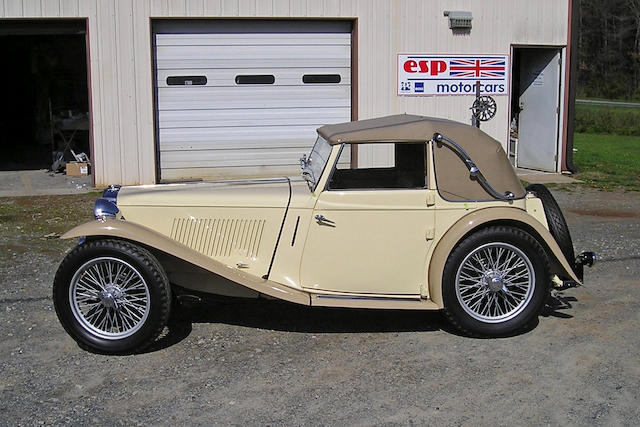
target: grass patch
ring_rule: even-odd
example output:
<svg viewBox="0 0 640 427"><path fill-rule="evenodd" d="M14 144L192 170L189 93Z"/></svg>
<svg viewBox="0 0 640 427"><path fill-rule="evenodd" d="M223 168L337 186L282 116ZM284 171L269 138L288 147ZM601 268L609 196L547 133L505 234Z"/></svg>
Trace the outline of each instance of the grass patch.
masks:
<svg viewBox="0 0 640 427"><path fill-rule="evenodd" d="M54 232L63 232L72 227L86 221L93 219L93 203L100 193L95 192L77 195L11 197L0 198L0 227L22 227L32 232L41 232L46 234Z"/></svg>
<svg viewBox="0 0 640 427"><path fill-rule="evenodd" d="M635 136L640 136L640 108L576 104L575 115L575 132L580 133L603 134L613 134Z"/></svg>
<svg viewBox="0 0 640 427"><path fill-rule="evenodd" d="M634 136L608 135L584 133L574 133L574 148L578 149L574 154L574 162L579 171L576 177L595 187L606 189L618 188L627 190L640 191L640 137Z"/></svg>
<svg viewBox="0 0 640 427"><path fill-rule="evenodd" d="M0 262L7 262L15 258L16 254L23 253L35 253L58 254L63 253L73 242L56 238L75 226L93 219L93 203L100 193L89 193L79 195L6 197L0 198Z"/></svg>

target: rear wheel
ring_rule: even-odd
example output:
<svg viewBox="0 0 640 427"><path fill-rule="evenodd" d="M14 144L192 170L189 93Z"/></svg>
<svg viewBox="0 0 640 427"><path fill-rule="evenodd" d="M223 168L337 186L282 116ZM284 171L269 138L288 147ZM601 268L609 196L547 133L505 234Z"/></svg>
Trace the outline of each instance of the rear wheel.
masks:
<svg viewBox="0 0 640 427"><path fill-rule="evenodd" d="M165 325L169 316L171 293L167 277L155 257L145 249L126 241L114 240L98 240L79 245L65 257L55 276L53 297L57 315L64 328L82 347L105 353L129 353L141 350L155 340Z"/></svg>
<svg viewBox="0 0 640 427"><path fill-rule="evenodd" d="M531 235L515 227L497 226L481 230L464 239L451 253L445 265L443 280L443 297L446 314L450 321L465 333L476 335L499 336L515 332L525 327L538 315L544 304L549 292L549 261L542 247Z"/></svg>

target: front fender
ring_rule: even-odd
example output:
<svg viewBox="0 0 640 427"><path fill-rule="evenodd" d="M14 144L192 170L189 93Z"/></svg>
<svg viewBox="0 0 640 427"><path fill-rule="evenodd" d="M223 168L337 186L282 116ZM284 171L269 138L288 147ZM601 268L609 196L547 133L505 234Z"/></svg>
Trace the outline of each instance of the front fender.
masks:
<svg viewBox="0 0 640 427"><path fill-rule="evenodd" d="M116 219L108 219L104 221L94 221L82 224L65 233L61 238L65 239L96 236L118 238L145 245L176 257L258 292L276 298L304 305L310 305L310 297L308 293L286 287L278 283L248 274L231 265L227 265L204 255L151 229L138 224Z"/></svg>
<svg viewBox="0 0 640 427"><path fill-rule="evenodd" d="M442 278L445 264L449 255L456 245L465 235L482 226L489 223L503 223L507 222L511 225L523 224L535 232L535 236L548 250L547 252L551 258L554 258L562 269L560 273L569 277L577 283L582 284L571 267L570 261L566 259L559 246L549 231L537 220L523 210L516 208L490 207L477 210L459 219L439 240L430 259L428 271L429 295L430 299L440 307L444 307L442 297Z"/></svg>

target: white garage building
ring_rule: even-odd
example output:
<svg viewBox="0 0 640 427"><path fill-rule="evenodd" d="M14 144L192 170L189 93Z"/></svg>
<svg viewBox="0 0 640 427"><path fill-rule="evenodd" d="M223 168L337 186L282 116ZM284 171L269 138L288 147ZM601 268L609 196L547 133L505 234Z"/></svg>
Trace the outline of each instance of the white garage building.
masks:
<svg viewBox="0 0 640 427"><path fill-rule="evenodd" d="M315 139L315 129L324 124L401 113L443 117L470 123L476 81L496 101L497 113L480 127L502 143L519 167L558 172L572 171L572 121L573 95L571 38L576 10L572 0L321 0L0 0L0 37L11 33L23 23L39 35L51 30L38 24L55 20L56 28L83 25L86 42L90 150L96 186L271 175L298 174L298 157L309 150ZM361 151L356 154L360 163L383 161L389 153Z"/></svg>

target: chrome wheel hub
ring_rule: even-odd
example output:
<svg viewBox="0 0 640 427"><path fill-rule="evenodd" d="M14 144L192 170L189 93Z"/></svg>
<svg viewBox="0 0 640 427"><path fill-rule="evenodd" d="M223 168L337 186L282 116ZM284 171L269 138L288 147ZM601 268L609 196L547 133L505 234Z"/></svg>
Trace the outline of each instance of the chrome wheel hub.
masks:
<svg viewBox="0 0 640 427"><path fill-rule="evenodd" d="M83 328L92 334L105 339L121 339L130 336L139 330L144 324L149 314L150 308L150 297L147 285L141 274L132 265L118 258L106 257L101 257L90 260L79 268L73 276L69 290L69 302L74 316Z"/></svg>
<svg viewBox="0 0 640 427"><path fill-rule="evenodd" d="M525 309L532 297L535 286L535 274L531 261L520 249L510 244L497 242L483 245L475 249L465 257L457 271L455 285L457 299L463 309L474 319L489 323L496 323L506 321L516 316Z"/></svg>
<svg viewBox="0 0 640 427"><path fill-rule="evenodd" d="M491 292L495 292L502 291L506 290L502 277L495 276L493 277L489 277L488 280L488 287Z"/></svg>
<svg viewBox="0 0 640 427"><path fill-rule="evenodd" d="M123 294L121 290L116 286L110 285L105 290L101 291L98 296L103 307L118 310L118 304L123 298Z"/></svg>

